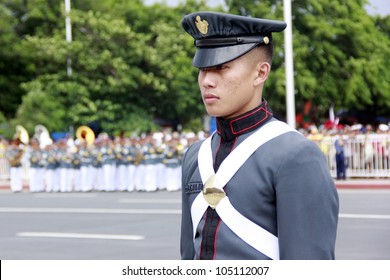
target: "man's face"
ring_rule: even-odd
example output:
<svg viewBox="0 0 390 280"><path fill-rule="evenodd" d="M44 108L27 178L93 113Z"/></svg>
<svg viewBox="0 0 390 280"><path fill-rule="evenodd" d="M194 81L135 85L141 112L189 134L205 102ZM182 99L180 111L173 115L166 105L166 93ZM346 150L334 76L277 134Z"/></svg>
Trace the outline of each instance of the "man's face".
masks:
<svg viewBox="0 0 390 280"><path fill-rule="evenodd" d="M255 63L251 62L247 54L230 62L218 66L207 68L201 68L198 77L198 82L202 96L203 101L207 111L210 116L230 118L240 115L260 105L261 101L261 92L255 84L256 77L258 76L258 69Z"/></svg>

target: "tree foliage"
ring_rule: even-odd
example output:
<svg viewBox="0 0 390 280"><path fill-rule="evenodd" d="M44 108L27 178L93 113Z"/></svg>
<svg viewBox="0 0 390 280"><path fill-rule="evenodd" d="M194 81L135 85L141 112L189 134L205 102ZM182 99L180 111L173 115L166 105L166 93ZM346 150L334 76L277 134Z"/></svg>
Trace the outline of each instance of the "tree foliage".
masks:
<svg viewBox="0 0 390 280"><path fill-rule="evenodd" d="M192 125L205 113L201 100L197 83L197 70L190 65L195 50L192 38L182 30L180 23L185 14L201 10L222 10L222 7L212 8L208 7L205 0L188 0L173 7L158 3L151 6L145 6L142 0L127 1L111 0L72 0L71 20L72 26L72 42L65 41L65 21L64 2L53 0L0 0L0 16L2 20L0 27L0 111L8 123L25 125L31 133L37 124L43 124L51 131L66 131L72 126L86 125L97 122L108 133L155 130L160 121L173 124ZM387 62L390 52L390 17L369 16L364 10L367 0L292 0L294 61L297 111L309 100L315 104L319 115L324 115L332 103L337 108L369 108L378 113L388 113L390 104L390 71ZM264 96L282 119L285 111L285 81L283 33L274 35L275 49L272 73L266 85ZM230 13L283 20L283 0L225 0L227 9ZM67 75L67 61L71 61L72 76Z"/></svg>
<svg viewBox="0 0 390 280"><path fill-rule="evenodd" d="M388 34L389 28L389 17L383 18L368 15L364 8L368 1L363 0L345 0L341 1L317 0L292 0L293 29L294 73L297 112L301 110L306 102L310 100L316 106L317 114L324 116L332 104L337 108L351 108L362 109L372 105L374 113L388 115L390 96L390 73L386 57L389 57L390 43ZM250 0L242 1L228 0L227 2L231 11L239 14L283 20L283 0L255 1ZM273 65L274 71L271 76L265 95L276 110L283 116L285 111L284 103L285 91L284 87L283 50L276 47L276 60ZM278 45L281 41L278 36Z"/></svg>
<svg viewBox="0 0 390 280"><path fill-rule="evenodd" d="M302 1L294 1L294 26L297 30L297 41L293 41L295 46L302 42L308 51L300 53L296 58L296 68L297 72L296 81L298 91L306 98L311 98L326 109L332 103L339 107L348 107L363 108L367 106L389 107L390 88L389 79L385 79L380 73L390 72L385 67L385 62L390 50L389 39L376 28L374 19L365 12L364 7L367 1L344 0L341 6L339 1L300 0ZM316 83L313 88L307 87L304 79L299 72L308 69L315 74Z"/></svg>

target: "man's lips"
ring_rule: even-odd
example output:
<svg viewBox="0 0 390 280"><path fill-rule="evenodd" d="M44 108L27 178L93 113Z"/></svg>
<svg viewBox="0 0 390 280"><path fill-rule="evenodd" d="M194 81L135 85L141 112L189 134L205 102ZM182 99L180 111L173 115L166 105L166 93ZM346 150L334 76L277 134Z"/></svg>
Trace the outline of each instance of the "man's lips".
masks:
<svg viewBox="0 0 390 280"><path fill-rule="evenodd" d="M217 95L211 94L207 93L209 94L204 94L203 97L204 102L209 103L215 102L215 101L219 100L219 97Z"/></svg>

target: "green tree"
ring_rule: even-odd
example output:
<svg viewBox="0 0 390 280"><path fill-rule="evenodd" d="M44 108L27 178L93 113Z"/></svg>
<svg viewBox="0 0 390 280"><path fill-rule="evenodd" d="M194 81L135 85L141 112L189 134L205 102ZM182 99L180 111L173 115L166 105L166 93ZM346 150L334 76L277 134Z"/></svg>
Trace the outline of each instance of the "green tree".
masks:
<svg viewBox="0 0 390 280"><path fill-rule="evenodd" d="M32 82L27 83L23 86L27 87L28 94L23 97L23 101L17 112L17 119L13 121L14 126L21 124L26 128L30 135L33 135L36 124L41 124L48 128L49 131L53 131L59 128L62 128L66 126L64 121L68 110L59 102L56 99L55 95L46 94L45 87L40 80L35 80Z"/></svg>
<svg viewBox="0 0 390 280"><path fill-rule="evenodd" d="M335 108L356 108L361 109L371 105L376 112L388 110L390 100L389 69L386 65L390 49L389 37L382 31L386 29L386 21L376 20L365 11L366 0L346 0L342 1L316 0L296 0L292 2L294 63L297 110L298 112L309 99L316 105L318 115L325 116L331 104L335 104ZM231 0L227 2L231 11L238 13L283 20L282 0L262 1L260 5L257 1L237 1ZM283 61L282 49L276 49L276 64L267 87L265 95L271 102L278 112L284 112L284 75L280 72ZM377 27L382 25L382 30Z"/></svg>
<svg viewBox="0 0 390 280"><path fill-rule="evenodd" d="M0 105L0 110L7 119L13 117L16 110L21 101L22 97L24 93L19 86L21 82L28 80L32 74L30 70L28 62L24 59L22 54L16 50L19 43L20 39L17 33L18 23L19 18L17 18L14 10L9 5L11 1L0 0L0 16L1 20L0 29L0 97L1 100Z"/></svg>
<svg viewBox="0 0 390 280"><path fill-rule="evenodd" d="M69 43L65 39L64 1L46 0L0 0L0 14L2 21L0 28L0 110L8 121L16 113L16 118L12 123L26 125L30 132L37 123L43 124L52 130L67 130L69 126L76 126L97 122L109 133L138 130L143 131L157 129L154 120L162 118L185 126L192 125L205 114L197 83L197 69L190 65L195 51L192 38L181 29L180 21L185 14L202 10L211 10L204 0L189 0L172 7L162 4L145 6L142 0L129 1L107 0L72 0L71 18L73 41ZM353 108L372 107L375 112L386 113L390 104L389 77L390 71L386 63L390 53L389 17L368 16L364 9L365 0L296 0L292 2L295 80L297 113L306 101L311 100L318 110L318 115L324 115L333 102L336 108ZM266 84L264 95L278 116L283 118L285 114L285 86L283 32L273 35L276 43L272 74ZM230 13L283 20L283 0L225 0ZM67 75L67 58L72 62L72 77ZM222 7L214 9L222 11Z"/></svg>
<svg viewBox="0 0 390 280"><path fill-rule="evenodd" d="M104 13L105 6L96 4L100 9L84 11L73 8L71 13L73 37L72 42L65 42L63 22L48 36L35 35L26 37L22 44L30 60L34 61L34 68L37 76L34 80L24 83L23 88L27 93L28 99L24 100L17 116L18 121L24 120L23 116L28 115L28 111L33 109L30 105L32 99L45 95L58 104L58 108L66 108L66 114L55 114L51 111L52 103L40 103L40 107L35 109L44 112L48 120L52 121L55 130L65 130L71 125L81 125L96 121L100 123L105 130L111 133L117 133L121 130L151 130L156 128L152 120L156 118L164 118L183 125L200 116L204 109L201 104L196 81L196 69L191 66L191 58L188 54L192 42L182 30L180 24L181 16L171 8L163 5L154 5L153 7L135 6L143 17L142 21L150 24L139 25L133 17L129 17L129 23L125 20L129 14L125 13L125 18L120 16L120 12L130 10L123 7L127 3L121 2L116 6L112 6L112 14ZM66 58L71 58L72 76L68 77L66 71ZM53 122L53 117L59 119ZM41 95L36 94L37 89Z"/></svg>
<svg viewBox="0 0 390 280"><path fill-rule="evenodd" d="M141 35L136 34L120 19L113 19L109 15L91 11L85 12L72 9L73 39L71 43L64 41L64 28L54 30L51 37L27 36L22 46L28 50L34 60L37 76L35 80L25 83L24 88L30 93L35 89L37 84L41 86L40 92L52 98L67 109L67 114L56 116L63 118L56 124L65 124L54 129L66 129L69 124L79 125L98 120L110 130L114 128L110 125L123 118L129 104L134 104L130 93L137 90L138 84L147 79L147 75L136 66L139 62L141 49L144 41ZM73 73L71 77L67 77L66 64L67 58L71 58ZM47 115L48 120L54 116Z"/></svg>
<svg viewBox="0 0 390 280"><path fill-rule="evenodd" d="M326 111L332 101L338 107L357 108L361 109L367 106L386 107L390 105L389 79L382 80L380 73L390 73L386 69L385 62L390 50L389 38L375 28L375 23L372 17L368 15L364 8L367 1L361 0L349 0L342 3L335 1L303 1L297 1L294 10L295 19L294 24L299 33L299 42L303 42L309 52L303 53L301 57L297 57L297 61L306 61L305 65L299 66L297 63L297 89L307 98L311 98L322 107L322 111ZM314 89L301 88L299 69L309 69L317 79Z"/></svg>

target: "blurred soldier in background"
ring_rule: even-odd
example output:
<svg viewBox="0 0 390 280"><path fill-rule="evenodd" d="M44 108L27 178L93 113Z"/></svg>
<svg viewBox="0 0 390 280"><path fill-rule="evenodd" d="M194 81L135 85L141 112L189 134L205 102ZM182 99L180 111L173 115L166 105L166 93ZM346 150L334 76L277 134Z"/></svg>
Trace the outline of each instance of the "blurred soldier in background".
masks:
<svg viewBox="0 0 390 280"><path fill-rule="evenodd" d="M127 176L127 181L126 179L127 185L127 191L131 192L135 190L135 175L136 165L135 167L136 154L137 152L134 144L135 140L128 139L128 141L126 141L126 144L125 149L128 151L126 156Z"/></svg>
<svg viewBox="0 0 390 280"><path fill-rule="evenodd" d="M57 148L55 144L51 144L46 146L44 152L43 151L43 156L45 164L45 173L46 191L49 192L58 192L60 191L58 171L58 169Z"/></svg>
<svg viewBox="0 0 390 280"><path fill-rule="evenodd" d="M31 192L41 192L45 190L44 169L44 165L42 153L38 140L34 139L32 139L30 143L31 148L30 157L29 181L29 187Z"/></svg>
<svg viewBox="0 0 390 280"><path fill-rule="evenodd" d="M63 192L71 192L73 189L73 181L72 162L73 160L71 151L69 150L66 142L61 140L58 144L58 167L60 191Z"/></svg>
<svg viewBox="0 0 390 280"><path fill-rule="evenodd" d="M18 192L22 191L23 187L23 177L22 160L24 155L25 149L25 148L20 139L14 139L7 148L6 153L6 157L8 160L10 167L10 187L13 192Z"/></svg>
<svg viewBox="0 0 390 280"><path fill-rule="evenodd" d="M335 141L336 158L337 180L341 179L345 180L346 178L346 170L345 159L344 148L345 142L343 137L341 130L338 136Z"/></svg>

